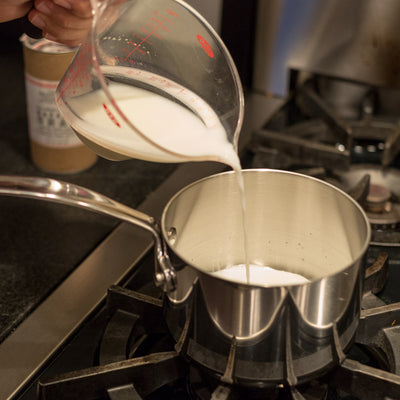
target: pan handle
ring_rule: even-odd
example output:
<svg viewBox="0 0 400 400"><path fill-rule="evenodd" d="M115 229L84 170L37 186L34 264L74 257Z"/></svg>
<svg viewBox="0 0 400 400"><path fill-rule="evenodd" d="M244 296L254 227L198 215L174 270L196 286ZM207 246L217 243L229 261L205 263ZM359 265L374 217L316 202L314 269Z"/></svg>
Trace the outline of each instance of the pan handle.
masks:
<svg viewBox="0 0 400 400"><path fill-rule="evenodd" d="M9 196L22 197L43 200L77 207L113 217L133 224L145 229L153 234L155 249L155 254L158 262L159 270L156 266L155 277L156 285L168 292L174 290L176 286L176 273L170 262L169 258L162 240L159 226L154 218L111 199L111 198L86 188L70 183L48 178L4 175L0 175L0 194Z"/></svg>

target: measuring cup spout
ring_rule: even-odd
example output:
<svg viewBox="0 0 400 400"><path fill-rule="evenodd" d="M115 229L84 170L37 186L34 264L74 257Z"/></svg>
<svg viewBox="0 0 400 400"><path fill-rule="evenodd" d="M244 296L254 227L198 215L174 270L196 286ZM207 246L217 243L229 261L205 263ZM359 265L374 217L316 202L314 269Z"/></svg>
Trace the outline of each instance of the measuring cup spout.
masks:
<svg viewBox="0 0 400 400"><path fill-rule="evenodd" d="M176 283L176 274L169 260L169 257L165 250L161 236L159 226L154 218L111 199L106 196L86 188L77 185L48 178L14 176L0 175L0 194L9 196L22 197L43 200L82 208L88 210L106 215L131 223L147 230L152 233L155 245L155 252L157 259L155 275L156 284L166 291L174 290Z"/></svg>

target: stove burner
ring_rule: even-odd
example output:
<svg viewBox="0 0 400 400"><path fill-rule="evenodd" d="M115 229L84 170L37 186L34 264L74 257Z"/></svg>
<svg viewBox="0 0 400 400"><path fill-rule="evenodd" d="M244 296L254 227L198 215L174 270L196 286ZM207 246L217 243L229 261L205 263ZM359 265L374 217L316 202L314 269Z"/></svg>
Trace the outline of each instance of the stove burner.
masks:
<svg viewBox="0 0 400 400"><path fill-rule="evenodd" d="M369 189L365 201L359 201L364 207L371 223L372 227L376 230L394 230L400 227L400 171L396 169L384 169L378 165L368 164L354 164L348 171L342 172L338 171L334 173L335 177L326 179L339 187L348 192L360 182L365 176L369 176Z"/></svg>
<svg viewBox="0 0 400 400"><path fill-rule="evenodd" d="M380 229L395 229L398 227L400 220L400 205L391 203L392 202L386 202L383 210L379 212L371 212L368 208L367 214L371 223L373 227Z"/></svg>
<svg viewBox="0 0 400 400"><path fill-rule="evenodd" d="M383 186L375 184L369 184L369 192L366 199L366 207L368 211L373 212L380 213L385 211L389 211L387 205L390 200L391 196L391 191L387 188Z"/></svg>

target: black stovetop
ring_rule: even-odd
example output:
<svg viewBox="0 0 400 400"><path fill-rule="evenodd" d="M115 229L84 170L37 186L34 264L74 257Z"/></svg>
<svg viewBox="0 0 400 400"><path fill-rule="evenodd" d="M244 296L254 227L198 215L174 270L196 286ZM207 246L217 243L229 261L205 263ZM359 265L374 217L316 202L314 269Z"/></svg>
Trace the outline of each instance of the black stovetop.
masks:
<svg viewBox="0 0 400 400"><path fill-rule="evenodd" d="M364 310L361 319L359 338L346 353L346 360L342 365L320 378L294 389L285 388L261 389L225 386L210 372L188 362L183 355L178 355L163 319L162 294L152 283L153 255L151 250L134 269L129 279L123 285L109 287L106 301L53 358L37 378L17 400L47 399L70 400L78 398L98 400L131 398L148 400L169 399L181 400L231 399L267 399L345 400L383 399L394 394L400 396L400 376L394 384L390 370L394 367L389 355L382 352L374 333L369 333L368 318L374 318L379 307L393 318L400 317L400 310L384 310L392 305L392 301L398 301L399 294L385 288L378 296L365 292ZM372 372L382 374L380 386L368 375ZM392 324L382 323L382 328L397 329L397 320ZM370 249L368 259L375 259L376 249ZM367 370L359 372L357 368L359 362L366 366ZM396 269L389 271L388 282L397 279L391 275ZM378 255L386 260L386 254L379 250ZM382 300L387 300L391 305L386 306ZM394 293L396 298L388 299Z"/></svg>

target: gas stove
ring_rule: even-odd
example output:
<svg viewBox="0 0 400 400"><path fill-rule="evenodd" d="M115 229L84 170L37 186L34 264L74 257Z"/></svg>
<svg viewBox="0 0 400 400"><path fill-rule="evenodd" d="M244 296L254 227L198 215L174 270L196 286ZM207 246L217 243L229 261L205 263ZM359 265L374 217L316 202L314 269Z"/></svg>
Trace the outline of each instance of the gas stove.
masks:
<svg viewBox="0 0 400 400"><path fill-rule="evenodd" d="M19 388L9 398L21 400L46 399L142 399L146 400L169 399L223 400L244 398L255 399L339 400L390 399L400 398L400 346L398 342L400 315L400 294L398 290L400 258L398 208L398 155L391 143L396 126L386 115L383 129L372 128L365 138L360 130L354 135L354 127L360 125L365 116L361 114L354 121L334 114L307 82L284 103L275 104L269 110L270 116L262 127L255 130L243 152L242 161L245 168L275 168L297 171L325 180L349 193L364 207L370 219L373 235L366 259L364 289L360 322L353 344L344 352L338 345L333 356L336 366L324 374L299 385L283 384L277 387L269 387L264 384L244 386L233 381L234 359L230 359L221 375L207 369L207 360L202 364L189 361L185 355L188 343L173 341L164 322L162 292L153 284L154 260L151 238L137 228L122 224L76 273L59 288L64 294L54 292L55 305L69 293L79 302L88 296L81 293L89 271L109 274L117 264L114 280L94 301L84 303L86 309L71 319L68 332L59 333L47 355L26 376ZM190 179L220 171L225 167L212 164L200 169L197 164L183 166L145 201L141 209L158 218L164 202ZM317 117L315 106L304 106L304 91L312 103L318 98ZM0 357L11 356L6 347L0 347ZM32 320L21 328L30 329L38 323ZM15 343L21 336L10 335L10 340ZM51 314L59 321L58 311L54 309Z"/></svg>
<svg viewBox="0 0 400 400"><path fill-rule="evenodd" d="M388 255L382 251L374 263L366 270L363 310L355 342L347 354L340 354L340 364L326 375L297 387L281 387L275 388L234 386L224 377L213 375L200 365L189 364L185 359L183 346L174 344L163 321L163 309L162 294L152 283L153 255L151 251L134 268L132 276L124 285L112 286L108 289L106 303L54 359L49 367L20 399L58 399L66 400L79 398L86 399L213 399L218 400L247 398L252 399L381 399L395 399L400 397L400 376L395 374L400 366L397 351L400 309L397 304L386 305L377 295L385 285L388 274Z"/></svg>

